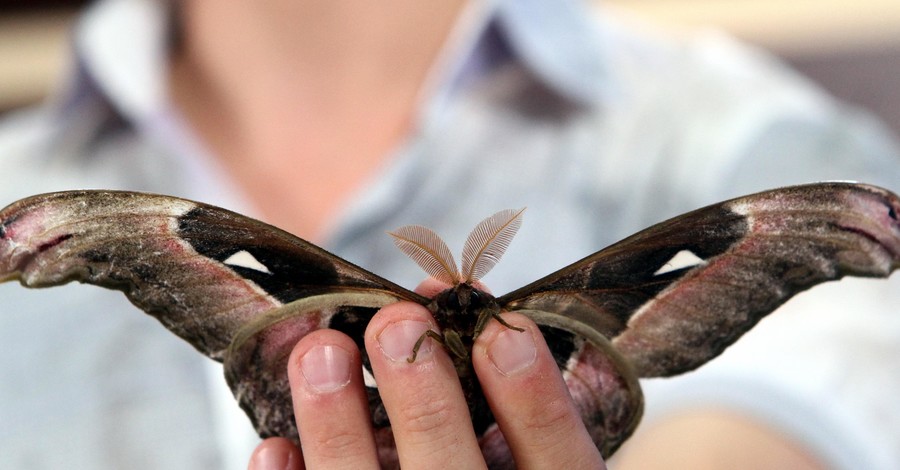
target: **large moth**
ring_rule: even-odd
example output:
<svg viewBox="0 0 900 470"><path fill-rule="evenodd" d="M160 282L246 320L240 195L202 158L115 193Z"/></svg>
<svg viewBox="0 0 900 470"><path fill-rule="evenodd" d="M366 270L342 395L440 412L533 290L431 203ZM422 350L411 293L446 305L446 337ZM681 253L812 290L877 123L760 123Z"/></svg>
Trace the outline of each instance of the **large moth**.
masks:
<svg viewBox="0 0 900 470"><path fill-rule="evenodd" d="M793 295L818 283L847 276L886 277L900 266L900 197L886 190L861 184L821 183L772 190L719 203L664 221L515 291L496 298L472 285L499 258L519 222L519 212L501 212L481 223L467 243L460 272L445 245L424 227L405 227L395 233L400 246L432 275L456 286L429 300L279 229L226 210L173 197L118 191L76 191L45 194L20 200L0 211L0 280L18 279L26 287L43 287L78 281L123 291L131 301L204 354L224 364L226 380L261 436L285 436L297 440L286 376L286 358L293 345L308 332L320 328L340 329L360 342L368 319L382 306L405 299L429 306L442 331L430 333L447 347L455 361L487 459L494 469L513 465L466 356L478 331L501 311L518 311L540 324L589 432L602 453L607 457L634 431L642 412L643 401L638 378L676 375L694 369L722 352L762 318ZM369 389L369 402L384 467L397 465L390 425L375 387Z"/></svg>

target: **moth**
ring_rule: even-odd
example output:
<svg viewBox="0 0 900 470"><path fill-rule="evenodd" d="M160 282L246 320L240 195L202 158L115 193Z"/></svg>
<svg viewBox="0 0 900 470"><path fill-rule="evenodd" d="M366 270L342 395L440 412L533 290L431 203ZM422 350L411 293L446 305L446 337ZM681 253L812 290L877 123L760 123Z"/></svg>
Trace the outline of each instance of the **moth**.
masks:
<svg viewBox="0 0 900 470"><path fill-rule="evenodd" d="M474 283L499 260L521 220L521 211L503 211L480 223L467 242L460 271L445 244L430 230L412 225L394 232L398 245L431 275L454 286L431 299L416 294L279 229L226 210L178 198L133 192L77 191L43 194L20 200L0 211L0 280L17 280L26 287L46 287L77 281L120 290L136 305L209 357L223 363L226 380L261 437L283 436L298 440L286 375L286 359L296 341L319 327L342 330L362 345L365 324L380 307L402 300L417 302L430 308L441 331L427 333L450 350L467 397L474 426L490 467L501 468L514 465L467 358L475 336L502 311L517 311L533 319L542 330L592 438L605 457L611 455L637 427L644 404L638 378L674 376L694 369L715 357L789 297L816 284L846 276L886 277L900 266L900 197L882 188L860 184L832 182L775 189L715 204L659 223L515 291L495 298ZM368 397L383 466L398 464L388 419L375 387L370 387Z"/></svg>

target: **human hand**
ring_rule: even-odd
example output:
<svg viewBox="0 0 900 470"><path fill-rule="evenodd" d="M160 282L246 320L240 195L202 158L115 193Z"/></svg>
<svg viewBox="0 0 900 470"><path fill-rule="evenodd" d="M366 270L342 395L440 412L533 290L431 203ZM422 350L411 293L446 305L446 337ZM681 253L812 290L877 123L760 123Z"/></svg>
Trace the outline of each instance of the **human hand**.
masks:
<svg viewBox="0 0 900 470"><path fill-rule="evenodd" d="M381 397L390 418L401 468L485 468L485 461L475 435L455 369L445 349L429 339L424 342L414 363L406 362L414 343L425 330L436 328L429 312L419 304L403 302L382 308L366 328L365 343ZM475 342L472 353L474 367L491 408L519 468L604 468L604 462L582 423L555 362L535 324L523 315L504 313L504 320L526 331L513 331L492 320ZM380 468L363 380L359 350L350 338L336 330L318 330L304 337L293 349L287 365L302 451L284 438L268 438L259 445L250 460L249 469ZM430 297L447 287L430 279L418 287L417 292Z"/></svg>

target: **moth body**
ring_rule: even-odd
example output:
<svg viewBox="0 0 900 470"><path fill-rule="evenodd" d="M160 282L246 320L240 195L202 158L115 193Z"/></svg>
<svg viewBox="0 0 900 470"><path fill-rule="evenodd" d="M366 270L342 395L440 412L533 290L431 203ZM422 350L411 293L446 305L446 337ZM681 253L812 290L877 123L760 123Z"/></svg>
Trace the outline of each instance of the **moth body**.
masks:
<svg viewBox="0 0 900 470"><path fill-rule="evenodd" d="M454 286L439 293L427 305L442 332L428 331L421 336L414 347L409 361L413 362L421 344L428 336L442 343L457 359L469 363L456 366L471 369L470 358L474 340L483 330L491 318L495 318L507 327L522 331L506 323L499 315L501 307L493 295L472 285L497 263L520 226L523 209L500 211L480 222L466 240L462 255L463 264L460 270L446 244L436 233L424 227L415 225L402 227L391 233L398 247L435 279Z"/></svg>
<svg viewBox="0 0 900 470"><path fill-rule="evenodd" d="M494 420L475 374L471 359L474 341L491 318L499 317L500 307L494 296L489 293L465 283L460 283L455 286L438 293L427 306L441 331L436 338L450 353L472 416L474 429L480 434L486 430Z"/></svg>
<svg viewBox="0 0 900 470"><path fill-rule="evenodd" d="M464 283L452 287L441 292L426 306L431 312L442 331L454 331L460 336L469 340L467 352L471 352L471 343L483 330L488 320L499 315L500 306L493 295L485 291Z"/></svg>

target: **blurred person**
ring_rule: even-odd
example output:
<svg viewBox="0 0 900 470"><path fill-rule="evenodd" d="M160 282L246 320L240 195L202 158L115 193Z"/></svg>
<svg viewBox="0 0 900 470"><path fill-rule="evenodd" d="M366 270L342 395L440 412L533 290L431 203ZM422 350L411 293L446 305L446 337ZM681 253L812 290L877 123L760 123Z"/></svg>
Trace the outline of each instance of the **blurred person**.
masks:
<svg viewBox="0 0 900 470"><path fill-rule="evenodd" d="M384 232L409 222L429 226L457 247L475 221L499 208L528 206L526 222L506 256L485 282L497 294L519 287L655 222L709 203L766 188L825 179L854 179L897 189L900 179L900 152L876 121L835 101L767 55L711 33L677 39L638 28L601 7L573 1L413 2L352 2L101 0L86 11L73 31L71 76L59 93L42 106L6 118L0 131L0 194L6 203L34 193L73 188L113 188L151 191L202 200L264 219L403 286L421 281L421 272L394 248ZM886 282L841 282L834 290L823 286L788 303L710 364L680 378L644 381L648 413L635 436L612 461L620 468L761 468L900 468L900 407L893 398L900 389L900 321L893 310L900 302L897 276ZM243 468L257 443L221 380L221 370L114 292L79 286L37 292L3 284L0 335L4 359L0 364L0 465L4 468ZM279 439L260 444L250 465L263 469L301 453ZM475 458L464 444L436 449L433 455ZM578 447L567 457L597 464L589 449ZM385 308L387 318L423 314L400 307ZM318 334L315 341L339 344L346 339ZM409 393L411 407L424 398ZM294 353L311 347L305 338ZM570 427L560 437L580 435Z"/></svg>

